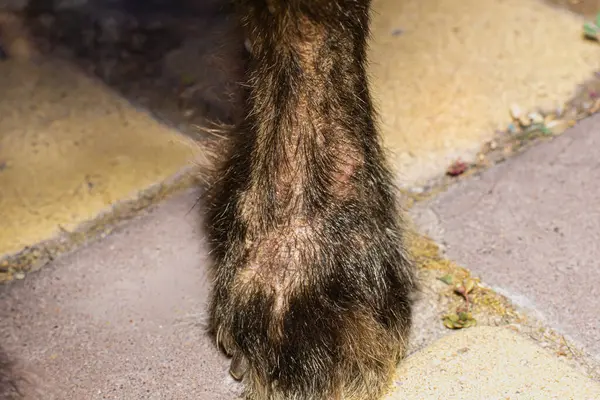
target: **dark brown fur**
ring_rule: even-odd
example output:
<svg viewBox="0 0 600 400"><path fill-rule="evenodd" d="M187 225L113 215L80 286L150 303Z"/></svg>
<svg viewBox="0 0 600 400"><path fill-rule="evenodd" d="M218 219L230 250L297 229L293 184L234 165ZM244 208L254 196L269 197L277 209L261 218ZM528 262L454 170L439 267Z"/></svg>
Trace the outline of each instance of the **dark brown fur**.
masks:
<svg viewBox="0 0 600 400"><path fill-rule="evenodd" d="M210 312L212 330L219 344L233 357L231 373L243 379L248 399L263 400L379 399L387 388L398 360L403 356L411 323L412 294L416 287L413 267L403 247L403 231L390 174L386 166L379 139L365 70L370 0L239 0L237 5L251 46L246 117L232 143L230 157L221 169L210 194L208 222L214 260L214 289Z"/></svg>

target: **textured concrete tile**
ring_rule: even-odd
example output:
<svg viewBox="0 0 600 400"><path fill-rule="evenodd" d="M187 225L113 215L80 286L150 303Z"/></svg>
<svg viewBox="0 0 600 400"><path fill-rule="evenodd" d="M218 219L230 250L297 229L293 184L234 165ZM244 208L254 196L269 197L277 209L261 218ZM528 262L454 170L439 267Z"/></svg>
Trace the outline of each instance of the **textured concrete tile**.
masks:
<svg viewBox="0 0 600 400"><path fill-rule="evenodd" d="M373 37L370 55L374 90L381 115L384 136L401 173L401 181L410 183L442 173L455 157L471 158L485 139L490 139L498 127L505 128L510 121L508 109L511 103L517 103L525 110L556 107L574 95L575 86L590 77L600 65L600 47L582 39L583 18L537 0L402 0L374 0Z"/></svg>
<svg viewBox="0 0 600 400"><path fill-rule="evenodd" d="M63 229L70 230L110 209L111 204L136 197L140 191L163 181L189 165L195 151L182 136L138 110L108 89L101 83L91 79L75 68L57 60L46 59L39 63L11 60L0 63L0 190L0 257L51 238Z"/></svg>
<svg viewBox="0 0 600 400"><path fill-rule="evenodd" d="M206 255L200 221L195 211L191 211L198 193L190 192L165 203L155 212L139 218L105 239L79 251L13 285L0 287L0 342L10 357L21 363L24 370L44 386L44 400L117 399L189 399L224 400L234 399L239 388L228 376L228 360L218 352L213 342L204 332L205 303L209 286L206 274Z"/></svg>
<svg viewBox="0 0 600 400"><path fill-rule="evenodd" d="M446 337L408 358L400 368L396 382L396 391L388 397L389 400L434 399L463 400L461 399L512 400L564 400L568 399L591 400L600 398L600 385L575 371L531 342L505 328L481 328L468 329Z"/></svg>
<svg viewBox="0 0 600 400"><path fill-rule="evenodd" d="M597 152L600 145L600 116L595 116L582 122L570 131L551 142L542 144L513 159L486 172L480 177L465 181L429 202L418 205L414 211L416 222L422 226L423 230L445 245L448 257L469 269L517 303L534 311L550 325L569 335L594 355L600 358L600 319L597 314L600 307L600 248L598 244L600 240L600 163Z"/></svg>

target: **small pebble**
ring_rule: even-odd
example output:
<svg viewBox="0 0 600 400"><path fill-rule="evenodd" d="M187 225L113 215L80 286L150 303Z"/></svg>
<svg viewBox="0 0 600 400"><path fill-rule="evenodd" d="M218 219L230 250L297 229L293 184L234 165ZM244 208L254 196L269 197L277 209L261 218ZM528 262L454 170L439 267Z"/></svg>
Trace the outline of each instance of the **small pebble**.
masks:
<svg viewBox="0 0 600 400"><path fill-rule="evenodd" d="M528 115L534 124L540 124L544 122L544 118L540 113L536 112L533 112Z"/></svg>
<svg viewBox="0 0 600 400"><path fill-rule="evenodd" d="M528 127L530 126L532 121L531 120L528 116L523 116L518 119L521 126L524 127Z"/></svg>
<svg viewBox="0 0 600 400"><path fill-rule="evenodd" d="M521 116L521 110L519 106L515 104L512 104L510 107L510 113L511 117L515 120L518 120Z"/></svg>
<svg viewBox="0 0 600 400"><path fill-rule="evenodd" d="M508 127L509 132L515 134L513 133L518 133L520 130L515 124L511 123Z"/></svg>
<svg viewBox="0 0 600 400"><path fill-rule="evenodd" d="M600 111L600 99L596 99L596 100L593 105L589 111L593 114L599 111Z"/></svg>
<svg viewBox="0 0 600 400"><path fill-rule="evenodd" d="M569 128L569 124L568 121L562 120L554 120L549 122L545 125L548 130L554 135L558 135L562 134L565 130Z"/></svg>

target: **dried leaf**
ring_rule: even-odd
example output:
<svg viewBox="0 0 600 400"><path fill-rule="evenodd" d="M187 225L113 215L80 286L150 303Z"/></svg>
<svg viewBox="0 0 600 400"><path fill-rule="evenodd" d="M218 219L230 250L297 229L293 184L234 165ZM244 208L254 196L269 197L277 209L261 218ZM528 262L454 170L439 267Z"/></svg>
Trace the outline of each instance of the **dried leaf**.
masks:
<svg viewBox="0 0 600 400"><path fill-rule="evenodd" d="M464 327L464 325L463 321L457 321L453 323L454 330L455 329L460 329Z"/></svg>
<svg viewBox="0 0 600 400"><path fill-rule="evenodd" d="M515 104L512 104L510 107L510 113L512 119L517 120L521 117L521 110L519 106Z"/></svg>
<svg viewBox="0 0 600 400"><path fill-rule="evenodd" d="M463 328L468 328L473 327L477 325L477 321L473 319L469 319L463 326Z"/></svg>
<svg viewBox="0 0 600 400"><path fill-rule="evenodd" d="M450 321L447 319L445 319L443 323L446 328L450 329L454 329L454 325L453 325L452 321Z"/></svg>
<svg viewBox="0 0 600 400"><path fill-rule="evenodd" d="M468 164L461 160L456 160L447 170L447 175L454 177L462 174L469 168Z"/></svg>
<svg viewBox="0 0 600 400"><path fill-rule="evenodd" d="M465 312L456 313L447 315L443 318L443 324L446 328L451 329L462 329L471 327L476 326L477 322L470 313Z"/></svg>
<svg viewBox="0 0 600 400"><path fill-rule="evenodd" d="M458 315L459 319L462 321L467 321L472 319L472 315L470 313L466 312L460 312Z"/></svg>
<svg viewBox="0 0 600 400"><path fill-rule="evenodd" d="M454 279L454 278L452 275L448 274L438 278L438 279L448 285L450 285L453 283Z"/></svg>
<svg viewBox="0 0 600 400"><path fill-rule="evenodd" d="M528 116L521 116L518 120L520 125L523 127L527 127L531 125L532 121Z"/></svg>
<svg viewBox="0 0 600 400"><path fill-rule="evenodd" d="M554 120L552 121L551 121L546 124L546 128L554 135L559 135L569 128L569 122L565 120Z"/></svg>
<svg viewBox="0 0 600 400"><path fill-rule="evenodd" d="M476 282L472 279L467 279L464 283L464 290L465 294L467 294L471 292L474 289L475 285Z"/></svg>
<svg viewBox="0 0 600 400"><path fill-rule="evenodd" d="M465 289L463 285L459 283L458 282L455 286L454 290L459 294L464 295L465 293Z"/></svg>
<svg viewBox="0 0 600 400"><path fill-rule="evenodd" d="M540 113L536 112L533 112L529 114L529 118L531 119L534 124L541 124L544 122L544 118Z"/></svg>

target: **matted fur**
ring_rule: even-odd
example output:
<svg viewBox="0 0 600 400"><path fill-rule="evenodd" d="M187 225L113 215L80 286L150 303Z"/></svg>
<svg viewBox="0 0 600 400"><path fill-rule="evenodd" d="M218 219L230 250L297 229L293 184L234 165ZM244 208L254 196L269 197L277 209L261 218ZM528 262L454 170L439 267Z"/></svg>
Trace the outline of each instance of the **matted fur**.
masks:
<svg viewBox="0 0 600 400"><path fill-rule="evenodd" d="M397 363L404 353L411 324L412 295L416 288L415 270L403 246L403 227L389 171L380 144L365 70L370 0L239 0L237 4L252 53L249 63L245 119L230 142L227 160L220 168L208 197L208 226L213 258L214 286L210 308L211 328L219 344L233 357L231 373L244 381L247 399L264 400L378 399L387 388Z"/></svg>

